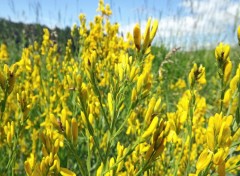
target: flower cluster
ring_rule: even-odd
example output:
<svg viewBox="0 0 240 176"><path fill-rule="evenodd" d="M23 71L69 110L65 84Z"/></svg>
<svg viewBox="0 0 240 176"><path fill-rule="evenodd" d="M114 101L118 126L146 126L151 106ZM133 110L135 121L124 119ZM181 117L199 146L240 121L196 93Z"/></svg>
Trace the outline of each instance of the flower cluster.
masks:
<svg viewBox="0 0 240 176"><path fill-rule="evenodd" d="M99 0L99 13L89 25L84 14L79 14L80 26L75 25L72 29L70 38L63 49L51 39L51 32L47 29L43 29L43 38L41 43L36 42L22 50L22 55L16 63L10 65L7 45L1 44L0 53L0 148L2 159L0 163L0 171L5 175L61 175L65 176L84 175L110 176L117 175L212 175L217 174L221 176L228 174L237 175L240 171L239 157L240 143L240 65L237 66L236 73L231 77L234 64L230 59L230 46L222 43L216 47L215 54L219 77L215 79L219 89L216 95L203 94L202 91L209 81L206 76L209 72L208 67L195 63L186 75L176 75L177 81L173 84L162 74L160 80L158 73L153 69L155 57L152 44L158 30L158 21L149 18L142 36L140 24L136 24L131 33L127 34L126 39L119 35L119 23L112 24L109 19L112 13L109 5L105 5L103 0ZM162 62L169 61L174 52L170 52ZM213 103L208 100L209 96L213 97L217 100ZM171 102L170 96L174 98L176 102ZM240 27L237 35L240 40ZM159 67L163 70L163 62ZM166 83L169 90L165 91ZM181 97L175 96L174 91Z"/></svg>

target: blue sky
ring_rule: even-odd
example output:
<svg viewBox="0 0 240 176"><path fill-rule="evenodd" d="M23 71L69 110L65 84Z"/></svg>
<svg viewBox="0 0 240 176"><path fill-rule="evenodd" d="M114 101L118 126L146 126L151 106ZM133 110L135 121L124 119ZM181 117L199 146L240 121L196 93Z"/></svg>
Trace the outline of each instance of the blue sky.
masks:
<svg viewBox="0 0 240 176"><path fill-rule="evenodd" d="M240 0L105 0L105 3L109 3L113 11L111 22L120 22L120 31L124 33L133 31L132 29L136 22L140 23L142 28L144 29L148 16L159 20L159 28L155 42L164 44L170 47L179 46L189 48L194 46L199 47L206 47L217 44L218 42L223 41L227 43L236 44L236 26L240 24ZM97 12L98 0L0 0L1 6L0 17L12 20L13 21L21 21L27 23L33 23L38 22L46 25L52 28L56 26L60 27L71 26L75 23L78 23L78 15L81 13L85 13L88 21L92 21Z"/></svg>
<svg viewBox="0 0 240 176"><path fill-rule="evenodd" d="M1 7L0 16L7 19L11 19L13 21L24 21L28 23L37 22L48 25L52 27L56 26L60 27L71 26L75 23L78 23L78 15L81 13L85 13L88 19L92 20L97 13L96 10L98 6L98 0L37 0L1 0ZM106 3L110 4L113 11L113 15L111 20L114 22L117 21L124 25L141 20L146 20L150 16L161 16L172 15L177 9L177 4L179 4L180 0L171 0L167 1L157 0L105 0L105 4Z"/></svg>

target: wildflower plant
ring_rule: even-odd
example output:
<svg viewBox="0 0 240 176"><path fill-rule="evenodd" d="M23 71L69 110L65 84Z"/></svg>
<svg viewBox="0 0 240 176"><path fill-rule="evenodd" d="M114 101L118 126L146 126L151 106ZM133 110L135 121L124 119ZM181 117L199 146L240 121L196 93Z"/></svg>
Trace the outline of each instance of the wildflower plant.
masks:
<svg viewBox="0 0 240 176"><path fill-rule="evenodd" d="M109 22L112 12L110 6L99 0L98 14L88 25L85 14L78 15L81 25L72 27L71 36L63 49L51 39L51 33L48 29L44 29L41 43L35 42L22 50L22 55L16 63L10 64L7 45L1 44L0 51L0 117L0 151L5 154L0 163L0 170L3 175L61 175L65 176L82 175L175 175L235 175L239 173L240 127L240 113L239 109L240 101L240 65L238 65L235 74L231 75L233 65L230 59L230 46L222 43L217 46L215 52L216 61L220 96L205 94L216 98L216 104L207 101L208 97L202 96L202 91L208 82L206 75L209 70L201 64L193 64L187 75L177 78L177 82L168 86L170 90L165 91L163 84L165 77L163 71L164 63L169 62L172 52L165 57L159 66L159 72L155 72L152 68L155 57L152 51L152 46L158 27L158 21L149 18L144 30L137 23L130 34L125 39L119 35L119 24ZM177 103L171 104L166 97L171 95L171 90L178 91L181 96L175 98Z"/></svg>

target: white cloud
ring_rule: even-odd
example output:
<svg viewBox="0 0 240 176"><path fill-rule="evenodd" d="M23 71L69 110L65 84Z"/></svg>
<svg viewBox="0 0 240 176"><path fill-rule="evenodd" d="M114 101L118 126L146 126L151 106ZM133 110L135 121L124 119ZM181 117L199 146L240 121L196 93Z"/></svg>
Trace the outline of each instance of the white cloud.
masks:
<svg viewBox="0 0 240 176"><path fill-rule="evenodd" d="M197 46L208 46L212 44L216 45L219 41L223 40L225 42L233 41L234 34L233 36L234 27L234 23L239 23L240 21L235 21L239 15L240 7L238 2L230 0L192 0L190 1L182 1L178 4L178 8L181 10L181 14L174 14L171 16L163 16L160 20L159 27L157 35L156 40L161 41L170 46L174 46L178 45L187 48L192 47L194 42ZM131 24L121 28L123 32L128 31L132 31L135 24ZM145 25L147 21L142 21L141 24L142 24L141 29L144 30Z"/></svg>

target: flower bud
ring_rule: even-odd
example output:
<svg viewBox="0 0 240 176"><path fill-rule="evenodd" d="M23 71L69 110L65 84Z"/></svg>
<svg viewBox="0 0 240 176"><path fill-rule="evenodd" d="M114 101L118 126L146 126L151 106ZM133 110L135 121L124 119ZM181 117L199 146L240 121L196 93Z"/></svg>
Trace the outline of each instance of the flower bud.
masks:
<svg viewBox="0 0 240 176"><path fill-rule="evenodd" d="M232 62L228 59L226 62L224 68L225 66L224 71L224 81L225 83L228 82L232 69Z"/></svg>
<svg viewBox="0 0 240 176"><path fill-rule="evenodd" d="M150 45L155 36L158 28L158 21L156 20L154 20L152 28L150 34Z"/></svg>
<svg viewBox="0 0 240 176"><path fill-rule="evenodd" d="M141 47L141 32L139 24L136 24L133 31L134 41L135 45L138 50L139 51Z"/></svg>
<svg viewBox="0 0 240 176"><path fill-rule="evenodd" d="M143 133L142 138L146 138L152 134L156 128L158 124L158 118L159 117L155 116L147 130Z"/></svg>
<svg viewBox="0 0 240 176"><path fill-rule="evenodd" d="M145 51L148 47L150 44L150 32L151 18L149 18L147 23L144 35L143 50Z"/></svg>
<svg viewBox="0 0 240 176"><path fill-rule="evenodd" d="M65 124L66 126L66 135L69 140L71 140L71 131L70 126L68 121L67 119Z"/></svg>
<svg viewBox="0 0 240 176"><path fill-rule="evenodd" d="M77 118L72 118L71 122L72 124L72 131L73 143L76 144L77 144L78 132L78 125L76 119Z"/></svg>
<svg viewBox="0 0 240 176"><path fill-rule="evenodd" d="M215 52L215 56L219 63L221 65L225 63L229 56L230 50L230 46L226 44L223 44L221 41L217 47L216 46Z"/></svg>

